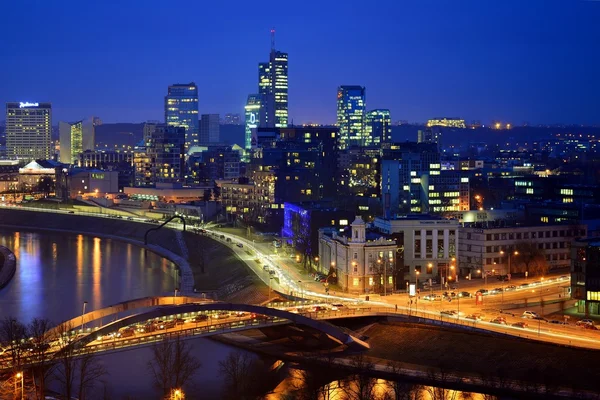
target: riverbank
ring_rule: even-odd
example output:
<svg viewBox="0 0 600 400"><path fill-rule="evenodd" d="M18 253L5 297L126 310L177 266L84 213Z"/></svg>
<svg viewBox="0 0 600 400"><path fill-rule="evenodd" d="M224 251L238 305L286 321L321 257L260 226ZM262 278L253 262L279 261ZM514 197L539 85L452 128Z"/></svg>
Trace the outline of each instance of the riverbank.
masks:
<svg viewBox="0 0 600 400"><path fill-rule="evenodd" d="M12 279L16 271L16 258L13 252L9 249L3 246L0 246L0 289L4 288Z"/></svg>
<svg viewBox="0 0 600 400"><path fill-rule="evenodd" d="M268 299L268 287L260 282L251 272L244 262L235 256L233 252L224 245L210 238L189 232L183 232L167 228L149 233L146 248L168 259L181 267L185 260L189 266L193 280L192 290L220 300L257 303ZM135 222L124 219L100 218L75 214L49 213L23 209L18 210L0 209L0 225L12 229L41 230L60 231L91 236L99 236L120 239L144 247L144 236L148 229L156 227L154 224Z"/></svg>

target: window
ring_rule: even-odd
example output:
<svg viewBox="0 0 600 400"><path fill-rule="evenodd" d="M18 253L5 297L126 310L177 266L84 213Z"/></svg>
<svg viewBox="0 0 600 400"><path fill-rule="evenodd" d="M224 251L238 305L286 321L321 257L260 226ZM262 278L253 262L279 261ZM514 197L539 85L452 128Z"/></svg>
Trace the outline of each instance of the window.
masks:
<svg viewBox="0 0 600 400"><path fill-rule="evenodd" d="M492 259L490 258L486 258L486 265L488 265L492 264Z"/></svg>
<svg viewBox="0 0 600 400"><path fill-rule="evenodd" d="M491 253L492 251L492 246L487 246L486 249L486 253Z"/></svg>
<svg viewBox="0 0 600 400"><path fill-rule="evenodd" d="M419 230L417 230L414 232L415 236L420 236L421 235L421 231Z"/></svg>
<svg viewBox="0 0 600 400"><path fill-rule="evenodd" d="M367 282L369 282L369 286L373 286L374 282L373 277L369 277L369 281Z"/></svg>
<svg viewBox="0 0 600 400"><path fill-rule="evenodd" d="M353 255L353 257L355 260L358 259L358 254L356 251Z"/></svg>
<svg viewBox="0 0 600 400"><path fill-rule="evenodd" d="M358 286L359 284L359 278L353 278L353 286Z"/></svg>
<svg viewBox="0 0 600 400"><path fill-rule="evenodd" d="M486 240L489 241L493 240L492 239L492 235L491 234L487 234L486 236Z"/></svg>
<svg viewBox="0 0 600 400"><path fill-rule="evenodd" d="M421 266L419 265L417 266L415 266L415 272L417 272L421 273Z"/></svg>
<svg viewBox="0 0 600 400"><path fill-rule="evenodd" d="M354 263L353 273L356 274L358 273L358 266L355 264Z"/></svg>
<svg viewBox="0 0 600 400"><path fill-rule="evenodd" d="M393 284L393 278L394 277L390 276L388 278L388 284Z"/></svg>

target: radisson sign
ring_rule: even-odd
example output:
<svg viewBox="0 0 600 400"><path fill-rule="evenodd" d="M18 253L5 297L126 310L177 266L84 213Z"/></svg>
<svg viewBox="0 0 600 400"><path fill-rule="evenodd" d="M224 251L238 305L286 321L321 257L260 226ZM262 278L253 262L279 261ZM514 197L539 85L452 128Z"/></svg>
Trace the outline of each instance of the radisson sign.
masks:
<svg viewBox="0 0 600 400"><path fill-rule="evenodd" d="M24 102L20 102L19 105L20 108L34 107L38 107L39 105L39 103Z"/></svg>

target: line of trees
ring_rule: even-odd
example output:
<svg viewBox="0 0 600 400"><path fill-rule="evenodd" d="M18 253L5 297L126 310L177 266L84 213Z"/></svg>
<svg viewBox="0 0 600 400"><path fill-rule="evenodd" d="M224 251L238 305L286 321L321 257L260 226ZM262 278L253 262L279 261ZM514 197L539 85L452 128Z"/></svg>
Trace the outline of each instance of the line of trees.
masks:
<svg viewBox="0 0 600 400"><path fill-rule="evenodd" d="M107 373L106 369L93 354L77 348L72 345L71 327L65 324L59 325L58 329L53 329L54 325L50 320L42 318L35 318L28 325L24 324L14 317L7 317L0 322L0 341L4 353L10 354L11 369L4 381L12 382L19 374L23 374L23 386L29 388L28 396L40 400L45 399L45 394L48 383L52 380L57 381L67 398L76 397L80 400L85 400L88 395L94 392L96 386ZM0 398L9 398L15 395L15 388L20 388L20 379L17 387L16 380L14 385L1 385L0 390ZM55 352L57 345L59 349Z"/></svg>

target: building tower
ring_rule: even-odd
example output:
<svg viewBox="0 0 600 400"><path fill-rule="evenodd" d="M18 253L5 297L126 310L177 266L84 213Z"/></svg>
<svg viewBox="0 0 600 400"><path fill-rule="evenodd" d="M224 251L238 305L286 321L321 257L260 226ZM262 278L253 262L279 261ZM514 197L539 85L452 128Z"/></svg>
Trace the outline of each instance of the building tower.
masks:
<svg viewBox="0 0 600 400"><path fill-rule="evenodd" d="M184 127L186 131L185 140L185 147L187 151L191 146L198 145L199 141L198 99L198 91L196 83L192 82L188 84L175 84L168 87L168 93L165 97L165 123L170 126L175 126Z"/></svg>
<svg viewBox="0 0 600 400"><path fill-rule="evenodd" d="M59 122L59 132L60 152L59 159L61 163L70 164L75 164L78 162L80 154L87 150L93 151L95 147L95 126L93 118L89 118L84 120L72 123L64 122L63 121Z"/></svg>
<svg viewBox="0 0 600 400"><path fill-rule="evenodd" d="M220 127L219 114L202 114L200 121L200 129L199 144L204 145L211 143L215 143L219 142L220 136Z"/></svg>
<svg viewBox="0 0 600 400"><path fill-rule="evenodd" d="M339 86L337 94L337 124L340 130L340 149L346 149L352 146L366 146L365 133L365 87L357 86Z"/></svg>
<svg viewBox="0 0 600 400"><path fill-rule="evenodd" d="M261 102L262 96L259 94L252 94L248 96L247 101L245 107L245 142L244 147L247 152L251 150L252 146L252 131L256 129L260 124L261 120L261 109L262 111Z"/></svg>
<svg viewBox="0 0 600 400"><path fill-rule="evenodd" d="M387 109L378 109L367 112L365 120L365 146L380 146L381 143L387 143L391 142L391 122L390 111Z"/></svg>
<svg viewBox="0 0 600 400"><path fill-rule="evenodd" d="M261 102L260 117L261 127L287 127L288 123L288 54L275 49L274 35L275 31L271 29L271 49L269 62L259 63L259 94L261 97Z"/></svg>
<svg viewBox="0 0 600 400"><path fill-rule="evenodd" d="M52 129L51 110L51 103L39 103L22 102L18 103L6 103L6 149L8 158L17 159L28 161L39 159L49 159L51 156L51 133Z"/></svg>

